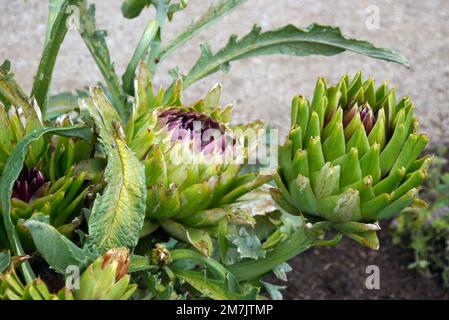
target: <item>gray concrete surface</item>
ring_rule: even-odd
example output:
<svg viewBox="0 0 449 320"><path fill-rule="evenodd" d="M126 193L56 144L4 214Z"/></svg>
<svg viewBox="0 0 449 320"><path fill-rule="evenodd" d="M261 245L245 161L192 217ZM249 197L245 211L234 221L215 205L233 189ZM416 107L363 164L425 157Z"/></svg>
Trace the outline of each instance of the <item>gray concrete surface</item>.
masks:
<svg viewBox="0 0 449 320"><path fill-rule="evenodd" d="M431 134L433 141L449 140L447 129L449 125L448 85L449 75L449 2L445 0L361 0L357 1L295 0L250 0L179 50L161 66L158 83L167 84L170 79L166 74L167 70L177 65L186 73L199 55L199 44L208 40L215 50L225 43L231 33L246 34L254 22L261 24L264 29L273 28L290 23L300 26L306 26L313 22L340 26L345 34L370 41L379 46L394 48L404 54L413 67L409 70L398 65L347 53L333 57L322 57L318 56L302 58L282 56L260 57L233 63L230 74L220 73L206 78L190 88L184 95L189 100L201 97L215 82L222 82L224 90L223 102L234 102L237 121L261 118L277 127L285 134L288 121L291 96L300 93L311 96L316 77L323 76L335 81L345 72L355 73L360 67L367 76L373 76L380 82L386 79L396 86L399 95L409 95L414 99L423 128ZM47 0L0 0L0 59L11 59L18 79L28 91L31 87L33 76L37 67L44 39L47 10ZM130 21L121 17L120 8L121 0L97 0L98 26L109 31L108 43L119 74L123 72L145 25L152 12L148 9L140 18ZM102 78L78 34L74 30L69 32L58 59L52 89L53 93L93 84ZM165 39L170 39L208 7L211 1L191 0L188 9L176 16L174 21L168 27ZM371 5L377 5L380 13L380 28L375 30L366 29L367 9Z"/></svg>

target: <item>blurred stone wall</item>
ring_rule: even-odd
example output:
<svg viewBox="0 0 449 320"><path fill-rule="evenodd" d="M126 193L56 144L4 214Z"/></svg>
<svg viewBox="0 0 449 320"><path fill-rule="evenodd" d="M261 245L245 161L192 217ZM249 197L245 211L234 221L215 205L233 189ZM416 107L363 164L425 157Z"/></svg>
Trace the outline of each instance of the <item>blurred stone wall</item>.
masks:
<svg viewBox="0 0 449 320"><path fill-rule="evenodd" d="M184 95L187 100L199 99L216 81L223 84L223 103L234 103L237 122L261 118L280 129L282 134L286 134L291 97L296 94L311 96L317 76L324 76L336 82L344 72L353 74L360 68L366 76L373 76L380 82L387 79L396 87L400 96L409 95L414 99L424 130L431 133L433 141L449 140L449 135L446 130L449 125L448 87L449 83L449 2L445 0L361 0L357 1L329 0L250 0L184 46L162 64L157 82L165 85L171 80L166 71L178 65L185 74L199 56L199 45L208 40L215 51L225 43L231 33L245 35L256 21L266 30L290 23L304 27L313 22L340 26L345 34L361 39L369 40L378 46L394 48L408 58L412 67L407 69L399 65L348 53L332 57L315 56L302 58L285 56L260 57L234 62L229 74L219 73L202 80L188 90ZM12 59L13 70L26 90L30 90L42 49L47 21L47 0L0 0L0 59ZM138 19L128 20L122 17L120 10L121 0L96 0L98 26L109 31L108 44L119 74L124 71L148 19L152 16L153 12L147 9ZM75 30L70 30L62 47L55 71L52 89L54 93L94 84L102 78L84 44ZM176 15L174 21L169 25L164 39L170 39L180 31L209 6L212 1L200 0L190 0L188 9ZM366 25L371 8L379 8L379 29L373 29Z"/></svg>

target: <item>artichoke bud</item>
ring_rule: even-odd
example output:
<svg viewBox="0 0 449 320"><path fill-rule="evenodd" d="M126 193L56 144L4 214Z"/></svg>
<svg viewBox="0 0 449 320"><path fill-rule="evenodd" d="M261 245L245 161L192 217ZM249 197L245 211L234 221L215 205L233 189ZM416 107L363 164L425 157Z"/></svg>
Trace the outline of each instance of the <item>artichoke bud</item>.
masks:
<svg viewBox="0 0 449 320"><path fill-rule="evenodd" d="M345 75L336 86L327 88L325 79L318 79L311 103L303 97L294 97L292 105L291 130L284 145L280 147L278 177L275 179L280 193L272 193L275 200L284 208L291 212L332 222L336 229L363 244L374 248L378 247L376 232L378 228L377 220L392 217L408 206L416 202L417 190L426 178L431 157L419 158L429 140L428 136L419 132L418 122L413 114L414 105L408 96L397 102L394 88L390 90L386 81L376 90L373 78L364 82L360 71L351 81Z"/></svg>
<svg viewBox="0 0 449 320"><path fill-rule="evenodd" d="M204 99L190 105L184 105L180 98L180 83L168 91L161 90L157 93L153 92L153 87L146 65L142 63L138 67L135 85L135 98L132 117L126 125L128 145L144 163L148 192L146 214L148 218L161 221L165 219L171 219L187 227L199 228L203 227L217 226L221 220L228 218L229 214L223 214L226 205L232 204L240 197L266 183L269 179L256 179L257 175L247 175L241 179L240 169L259 141L262 125L260 121L240 126L229 126L232 110L231 106L219 107L219 100L221 93L221 85L214 86ZM242 136L246 131L255 133L253 140Z"/></svg>
<svg viewBox="0 0 449 320"><path fill-rule="evenodd" d="M75 219L80 215L81 210L84 205L85 196L92 187L87 181L87 172L83 171L76 175L70 174L60 178L53 182L47 178L49 175L37 167L27 168L25 165L13 186L11 197L11 218L16 227L24 248L28 252L34 250L35 248L28 230L25 226L27 219L43 219L60 230L69 238L73 235L75 230L80 226L81 222Z"/></svg>
<svg viewBox="0 0 449 320"><path fill-rule="evenodd" d="M233 137L228 133L223 125L206 114L196 111L184 111L177 108L172 108L159 113L159 119L164 127L171 135L171 142L186 140L193 143L194 151L196 153L212 154L216 152L220 153L225 151L227 146L234 144Z"/></svg>
<svg viewBox="0 0 449 320"><path fill-rule="evenodd" d="M28 203L37 196L42 195L45 188L45 183L46 181L44 173L35 167L30 169L24 168L16 181L15 181L12 192L12 197L20 200L26 203Z"/></svg>
<svg viewBox="0 0 449 320"><path fill-rule="evenodd" d="M86 269L80 277L80 282L79 289L73 290L74 297L78 300L125 300L129 299L136 289L136 285L129 285L130 277L128 273L130 263L129 250L125 248L112 249L96 260Z"/></svg>
<svg viewBox="0 0 449 320"><path fill-rule="evenodd" d="M129 285L130 277L128 273L130 262L129 250L125 248L111 250L96 260L81 274L78 289L63 288L57 293L51 293L47 285L39 277L32 284L24 285L16 273L13 266L7 272L0 274L0 300L107 300L128 300L132 295L136 289L136 285Z"/></svg>
<svg viewBox="0 0 449 320"><path fill-rule="evenodd" d="M154 249L152 250L151 255L152 263L156 265L161 265L161 266L169 264L172 260L170 252L165 245L161 244L156 244Z"/></svg>

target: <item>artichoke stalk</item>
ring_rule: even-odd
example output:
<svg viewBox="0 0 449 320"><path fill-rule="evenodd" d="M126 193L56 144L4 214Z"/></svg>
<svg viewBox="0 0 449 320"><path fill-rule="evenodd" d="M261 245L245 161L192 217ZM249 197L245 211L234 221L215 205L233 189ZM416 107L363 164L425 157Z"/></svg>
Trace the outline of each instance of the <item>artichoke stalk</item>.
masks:
<svg viewBox="0 0 449 320"><path fill-rule="evenodd" d="M429 139L427 135L419 132L419 124L413 113L415 107L408 96L397 102L394 88L389 89L386 82L376 89L373 78L363 81L361 71L351 80L346 74L336 86L328 87L324 78L318 78L312 102L299 95L293 99L291 111L291 128L285 143L279 149L279 169L275 178L278 189L272 189L272 196L282 208L294 214L302 214L311 221L325 221L339 231L367 246L377 249L379 245L376 233L379 229L378 220L392 217L411 204L424 205L417 197L419 187L425 179L432 157L426 156L419 158Z"/></svg>

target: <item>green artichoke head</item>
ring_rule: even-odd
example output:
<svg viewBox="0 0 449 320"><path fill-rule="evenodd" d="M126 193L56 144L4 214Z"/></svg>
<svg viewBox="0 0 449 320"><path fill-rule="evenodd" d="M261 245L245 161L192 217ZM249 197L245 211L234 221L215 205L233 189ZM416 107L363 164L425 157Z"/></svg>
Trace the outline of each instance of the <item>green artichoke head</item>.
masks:
<svg viewBox="0 0 449 320"><path fill-rule="evenodd" d="M72 236L81 223L81 210L85 205L86 199L94 194L100 186L99 181L102 172L97 167L94 171L88 168L92 166L93 146L89 143L83 140L64 137L55 136L43 138L42 143L44 147L42 154L38 157L36 162L32 161L30 168L25 164L23 170L14 184L11 201L12 207L11 216L25 250L29 252L35 249L30 233L24 224L30 219L37 219L49 223L57 228L63 234L68 237ZM99 170L97 174L93 174L95 170ZM1 246L8 247L5 244Z"/></svg>
<svg viewBox="0 0 449 320"><path fill-rule="evenodd" d="M145 164L148 191L147 204L147 217L156 220L172 219L191 227L203 227L217 225L222 219L235 217L236 211L229 208L238 198L267 182L272 177L253 174L239 174L242 168L257 143L264 124L259 121L240 126L229 125L232 110L231 106L219 107L219 100L222 86L217 85L211 89L205 98L191 105L184 105L180 98L181 82L175 85L166 92L162 89L155 95L145 64L141 64L137 73L135 100L133 114L126 127L129 146ZM252 133L252 140L247 137Z"/></svg>
<svg viewBox="0 0 449 320"><path fill-rule="evenodd" d="M130 263L130 257L128 248L118 248L110 250L98 258L80 275L77 287L72 288L64 287L56 293L52 293L47 285L42 279L38 278L29 284L24 284L15 271L18 265L30 257L11 257L12 263L4 273L0 273L0 300L104 300L126 300L130 298L136 289L136 285L129 284L131 278L128 274Z"/></svg>
<svg viewBox="0 0 449 320"><path fill-rule="evenodd" d="M312 221L327 221L339 231L360 242L373 248L379 247L376 232L379 228L377 220L391 218L409 205L422 203L417 197L419 187L427 176L427 170L431 161L431 156L419 157L429 140L428 136L419 132L419 124L414 115L414 105L408 96L396 101L395 88L389 89L386 81L377 89L373 79L363 80L360 71L351 81L346 74L336 86L328 87L324 78L318 78L312 102L300 96L293 98L291 117L291 128L285 143L279 149L279 169L276 178L278 189L272 191L273 198L285 209L290 212L304 215Z"/></svg>
<svg viewBox="0 0 449 320"><path fill-rule="evenodd" d="M28 252L34 250L34 245L29 232L25 226L26 221L30 219L37 219L45 221L58 228L64 234L70 237L72 233L79 225L78 217L83 206L86 195L95 189L90 187L98 182L99 175L93 174L102 170L91 170L94 164L98 165L98 161L92 159L94 154L94 142L76 138L47 135L33 142L28 148L23 170L14 185L11 202L12 203L11 218L16 227L24 249ZM6 88L4 92L8 93L5 99L10 105L0 104L0 177L2 176L6 162L19 141L36 129L46 126L66 127L75 125L82 120L69 114L59 117L54 124L44 123L40 110L35 101L24 96L20 89L9 74L0 84ZM0 249L10 247L2 224L0 224Z"/></svg>
<svg viewBox="0 0 449 320"><path fill-rule="evenodd" d="M130 264L129 250L125 248L118 248L110 250L93 262L83 273L80 278L79 289L73 289L73 295L76 300L128 300L135 291L137 286L133 284L129 284L130 278L128 272Z"/></svg>

